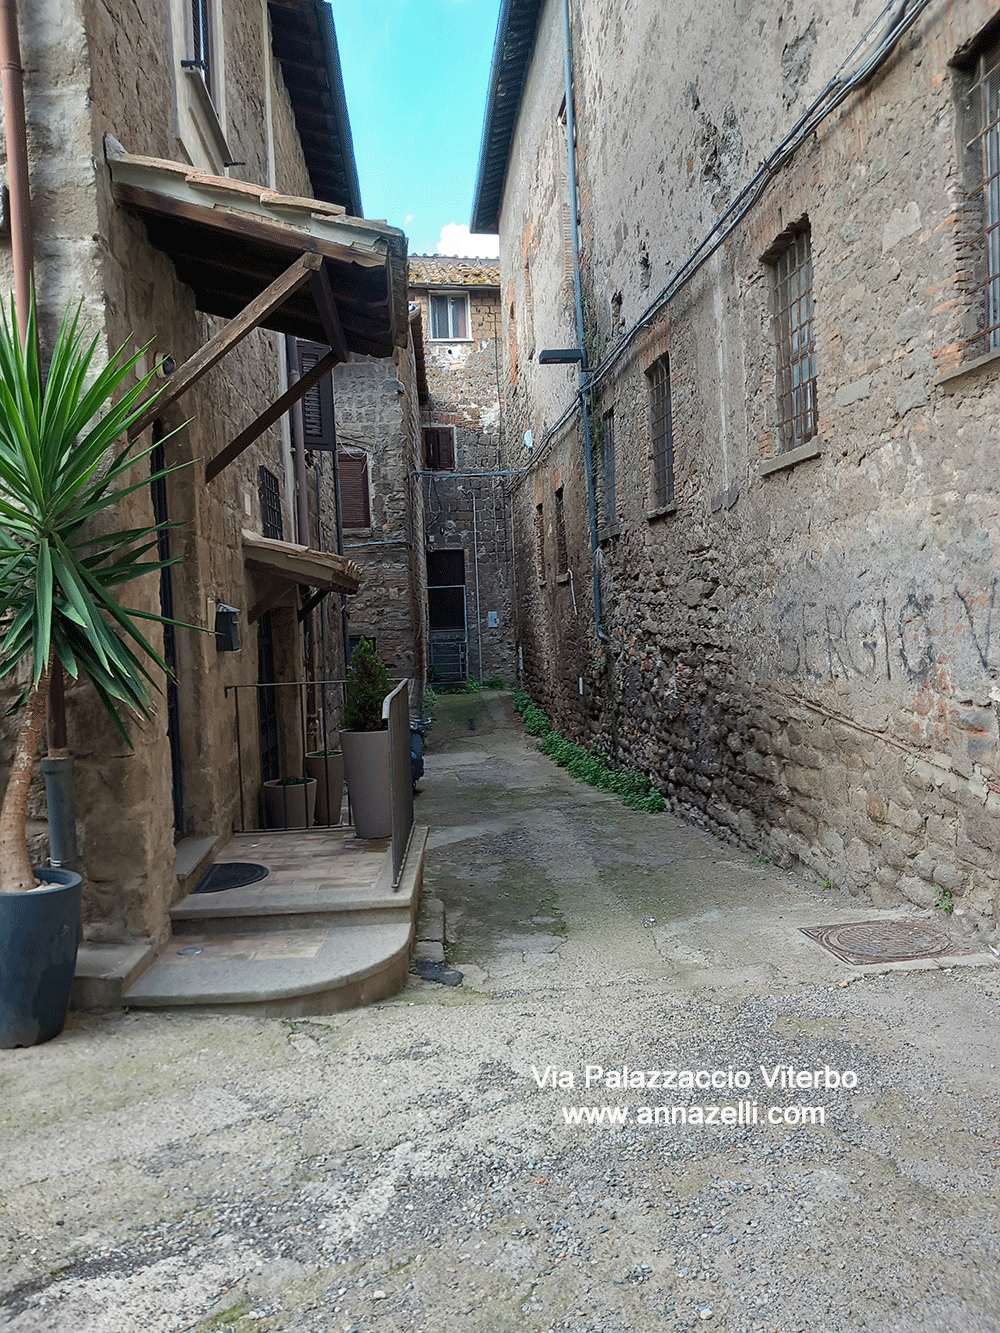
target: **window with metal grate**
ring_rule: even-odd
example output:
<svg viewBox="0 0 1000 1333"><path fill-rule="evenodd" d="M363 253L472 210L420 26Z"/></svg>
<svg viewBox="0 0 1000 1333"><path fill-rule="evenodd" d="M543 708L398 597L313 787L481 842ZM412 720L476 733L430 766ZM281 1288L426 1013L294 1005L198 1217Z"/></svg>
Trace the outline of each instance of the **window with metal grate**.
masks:
<svg viewBox="0 0 1000 1333"><path fill-rule="evenodd" d="M191 0L192 26L192 61L200 69L209 93L214 98L211 4L212 0Z"/></svg>
<svg viewBox="0 0 1000 1333"><path fill-rule="evenodd" d="M283 541L283 520L280 487L277 477L262 465L259 469L259 493L263 536Z"/></svg>
<svg viewBox="0 0 1000 1333"><path fill-rule="evenodd" d="M967 253L971 283L970 320L968 350L974 356L1000 350L1000 44L993 44L976 57L974 65L966 71L963 93L965 133L965 178L968 206Z"/></svg>
<svg viewBox="0 0 1000 1333"><path fill-rule="evenodd" d="M555 516L557 559L557 576L561 577L567 575L569 571L567 535L566 530L564 498L564 487L559 487L555 492Z"/></svg>
<svg viewBox="0 0 1000 1333"><path fill-rule="evenodd" d="M610 408L602 416L601 459L601 486L602 490L601 503L603 521L606 527L612 527L617 521L616 468L615 450L614 411Z"/></svg>
<svg viewBox="0 0 1000 1333"><path fill-rule="evenodd" d="M814 331L815 305L809 223L799 223L769 256L773 278L774 320L776 349L776 452L783 453L795 449L817 434L818 425Z"/></svg>
<svg viewBox="0 0 1000 1333"><path fill-rule="evenodd" d="M649 404L651 473L650 502L653 510L667 507L674 503L674 446L672 430L669 357L663 354L646 372Z"/></svg>

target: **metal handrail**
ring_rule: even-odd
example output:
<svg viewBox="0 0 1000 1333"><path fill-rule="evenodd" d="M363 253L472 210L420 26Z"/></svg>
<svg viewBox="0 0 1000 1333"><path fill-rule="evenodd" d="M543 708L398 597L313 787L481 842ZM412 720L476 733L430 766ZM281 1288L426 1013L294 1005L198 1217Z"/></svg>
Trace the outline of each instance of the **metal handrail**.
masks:
<svg viewBox="0 0 1000 1333"><path fill-rule="evenodd" d="M413 824L413 787L410 744L409 698L408 681L404 680L383 700L382 717L388 723L390 772L392 833L391 850L393 866L392 886L395 891L399 885Z"/></svg>

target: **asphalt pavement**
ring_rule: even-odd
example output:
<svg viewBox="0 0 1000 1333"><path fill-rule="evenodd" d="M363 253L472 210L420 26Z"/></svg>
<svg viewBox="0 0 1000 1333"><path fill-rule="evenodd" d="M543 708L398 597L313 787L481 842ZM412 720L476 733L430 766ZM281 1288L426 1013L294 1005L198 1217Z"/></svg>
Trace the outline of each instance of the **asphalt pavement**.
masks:
<svg viewBox="0 0 1000 1333"><path fill-rule="evenodd" d="M1000 982L992 952L960 919L853 898L775 867L668 814L644 814L574 780L537 751L499 692L443 699L429 741L416 818L430 827L425 886L430 906L444 904L447 965L463 974L458 987L413 977L401 995L363 1010L299 1020L150 1013L72 1015L64 1035L45 1046L0 1055L0 1326L21 1333L223 1332L350 1333L676 1330L1000 1333L998 1030ZM858 922L947 936L950 948L932 959L861 965L827 951L802 929L828 927L844 942Z"/></svg>

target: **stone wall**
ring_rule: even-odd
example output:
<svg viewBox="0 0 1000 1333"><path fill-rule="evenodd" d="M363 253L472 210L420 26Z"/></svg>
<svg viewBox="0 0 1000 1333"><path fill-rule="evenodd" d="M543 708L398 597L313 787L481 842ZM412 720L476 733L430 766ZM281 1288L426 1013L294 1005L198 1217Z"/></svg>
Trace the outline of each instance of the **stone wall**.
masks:
<svg viewBox="0 0 1000 1333"><path fill-rule="evenodd" d="M45 343L66 300L83 298L83 313L108 349L152 343L140 369L170 354L180 366L220 324L196 312L190 290L179 284L169 259L149 244L143 224L114 204L102 147L108 132L134 153L183 160L186 146L177 140L171 8L47 0L21 9L22 41L26 78L39 297ZM184 833L229 836L236 817L238 793L231 686L257 680L256 632L246 617L262 590L243 567L241 528L259 529L258 468L266 465L282 484L285 537L296 537L286 427L274 427L208 486L204 464L282 391L284 338L257 331L162 417L167 465L187 464L167 480L169 518L184 525L171 535L172 553L183 558L174 572L175 617L190 627L177 631L185 788ZM76 759L75 792L84 869L86 930L92 938L166 937L168 907L176 891L170 760L164 699L158 696L151 724L133 727L134 750L127 749L107 722L87 685L68 690L69 742ZM238 147L246 179L267 180L289 193L311 194L289 100L269 47L266 7L260 0L224 0L224 129ZM240 607L242 652L220 655L210 632L210 601ZM149 489L141 488L115 510L115 523L131 525L153 520ZM295 615L288 613L283 670L290 680L302 675L302 642ZM133 586L128 600L140 609L160 610L156 577ZM44 816L41 790L33 797L33 814ZM36 840L39 857L45 854L43 824ZM136 464L136 480L148 473L148 461ZM155 626L150 637L157 647L163 638Z"/></svg>
<svg viewBox="0 0 1000 1333"><path fill-rule="evenodd" d="M367 461L371 527L345 529L345 553L362 565L366 575L360 592L348 602L348 634L374 639L392 677L423 681L426 626L424 604L420 595L418 566L419 516L414 512L420 497L411 488L411 475L418 465L417 403L411 348L385 360L353 356L349 362L336 368L333 375L339 449Z"/></svg>
<svg viewBox="0 0 1000 1333"><path fill-rule="evenodd" d="M783 162L722 246L669 299L655 300L875 19L875 6L837 4L821 18L808 6L741 6L725 14L649 3L632 4L627 29L613 4L574 6L583 271L589 351L598 373L592 419L597 452L604 413L614 411L618 511L599 549L605 642L594 631L583 449L577 413L551 432L572 401L573 372L530 362L523 352L529 309L550 323L533 337L540 347L575 343L559 214L563 168L557 129L562 87L558 6L546 5L514 141L501 216L507 458L527 469L517 488L519 631L528 685L563 728L650 772L675 808L785 864L877 898L931 905L944 889L987 930L997 926L1000 817L995 569L1000 536L991 424L999 404L995 360L969 357L969 212L964 194L958 71L948 63L991 16L987 4L929 5L886 63ZM807 219L811 237L819 425L807 449L779 458L776 415L772 248L792 224ZM676 484L675 504L652 510L647 370L668 354ZM558 582L555 492L562 487L572 580ZM536 567L535 520L542 505L543 582Z"/></svg>

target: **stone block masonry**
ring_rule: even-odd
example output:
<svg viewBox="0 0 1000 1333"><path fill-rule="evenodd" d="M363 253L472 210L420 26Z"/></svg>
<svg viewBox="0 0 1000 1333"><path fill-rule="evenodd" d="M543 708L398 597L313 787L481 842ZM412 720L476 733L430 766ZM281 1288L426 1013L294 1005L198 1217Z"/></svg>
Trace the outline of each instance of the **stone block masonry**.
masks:
<svg viewBox="0 0 1000 1333"><path fill-rule="evenodd" d="M566 241L556 223L565 149L553 111L562 95L561 25L543 15L510 148L500 217L506 461L526 471L514 489L519 635L528 687L561 730L651 773L675 809L782 864L885 901L932 905L942 889L988 933L998 926L1000 826L1000 620L996 576L1000 537L991 422L999 406L995 357L983 356L974 277L983 186L970 185L967 114L978 53L992 53L987 5L926 4L890 58L780 162L708 260L651 306L874 22L867 10L837 5L821 42L812 16L794 5L714 14L645 2L632 7L627 31L611 3L572 7L585 314L594 382L592 403L604 640L594 630L585 469L578 415L571 412L575 373L526 358L524 345L571 346L575 338L566 288ZM775 265L794 236L810 260L801 288L801 360L784 372L802 402L810 382L817 410L789 443L778 414L782 328ZM650 371L667 366L672 492L664 498L655 468ZM602 424L613 418L613 471L601 455ZM528 459L521 442L529 429L536 445Z"/></svg>

